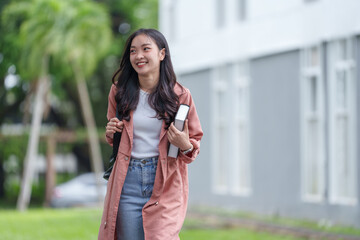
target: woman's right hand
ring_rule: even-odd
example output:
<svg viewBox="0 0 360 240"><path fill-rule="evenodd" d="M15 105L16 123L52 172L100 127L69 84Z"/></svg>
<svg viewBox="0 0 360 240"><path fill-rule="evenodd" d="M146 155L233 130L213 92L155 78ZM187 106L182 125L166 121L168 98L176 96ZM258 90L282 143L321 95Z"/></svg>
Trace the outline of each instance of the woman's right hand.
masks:
<svg viewBox="0 0 360 240"><path fill-rule="evenodd" d="M110 138L113 138L115 132L122 132L124 125L123 127L123 122L119 120L119 119L115 117L115 118L110 119L106 126L106 136Z"/></svg>

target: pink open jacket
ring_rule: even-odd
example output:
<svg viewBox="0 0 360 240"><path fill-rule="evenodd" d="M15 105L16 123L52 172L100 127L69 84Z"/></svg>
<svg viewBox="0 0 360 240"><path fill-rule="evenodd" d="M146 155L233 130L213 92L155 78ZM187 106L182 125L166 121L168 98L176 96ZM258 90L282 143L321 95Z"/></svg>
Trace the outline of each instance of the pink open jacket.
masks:
<svg viewBox="0 0 360 240"><path fill-rule="evenodd" d="M189 136L190 140L194 147L191 158L179 152L178 159L167 157L168 145L169 144L165 128L165 121L163 123L160 135L158 164L152 196L148 202L144 206L142 211L145 240L178 240L180 231L186 214L188 195L188 175L187 164L194 161L200 150L200 141L203 135L196 109L189 90L181 87L177 82L174 88L176 94L178 94L180 104L186 104L190 106L188 117ZM132 111L130 121L124 121L124 127L117 157L115 164L107 185L107 191L104 204L104 208L98 236L98 240L116 240L116 222L118 206L121 193L127 172L133 143L133 125ZM116 116L116 106L115 95L117 90L115 85L112 85L109 95L108 111L107 116L108 120ZM107 138L108 143L112 146L112 139Z"/></svg>

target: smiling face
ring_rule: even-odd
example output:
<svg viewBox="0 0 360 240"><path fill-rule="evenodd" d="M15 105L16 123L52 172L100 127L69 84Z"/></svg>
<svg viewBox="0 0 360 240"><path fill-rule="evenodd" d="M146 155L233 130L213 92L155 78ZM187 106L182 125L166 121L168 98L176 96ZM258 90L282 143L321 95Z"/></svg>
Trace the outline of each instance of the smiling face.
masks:
<svg viewBox="0 0 360 240"><path fill-rule="evenodd" d="M148 36L144 34L140 34L133 39L131 43L130 50L130 60L131 64L134 69L138 74L139 78L142 77L150 77L159 78L160 70L160 62L164 59L165 55L165 50L164 48L160 50L153 39Z"/></svg>

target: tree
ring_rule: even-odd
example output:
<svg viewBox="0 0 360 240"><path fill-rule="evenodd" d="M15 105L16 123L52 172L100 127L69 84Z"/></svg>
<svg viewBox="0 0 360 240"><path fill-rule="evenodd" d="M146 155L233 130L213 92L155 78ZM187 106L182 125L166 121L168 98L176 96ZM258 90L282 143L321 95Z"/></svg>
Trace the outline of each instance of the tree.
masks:
<svg viewBox="0 0 360 240"><path fill-rule="evenodd" d="M25 210L30 200L33 168L33 163L37 153L40 130L44 106L43 99L49 88L49 80L48 73L51 62L61 64L60 68L71 70L75 78L84 117L90 141L91 157L93 170L99 175L102 171L102 162L96 129L85 81L85 77L89 76L95 68L97 62L104 53L111 40L111 33L107 13L103 7L91 1L79 0L60 1L56 0L34 0L30 1L15 1L4 8L3 24L10 24L14 21L19 24L20 30L16 38L21 40L21 60L19 64L24 70L26 76L37 81L37 87L32 120L32 124L24 166L24 173L21 185L21 190L17 205L19 210Z"/></svg>
<svg viewBox="0 0 360 240"><path fill-rule="evenodd" d="M103 170L103 162L101 156L99 140L98 139L96 126L92 110L87 87L85 79L91 75L94 71L99 58L103 56L106 52L111 42L111 34L110 21L107 12L97 4L90 2L86 4L80 0L71 0L71 6L74 12L73 14L67 14L71 11L64 11L64 15L65 20L62 45L60 54L56 56L65 65L70 65L75 78L82 109L83 118L85 122L90 144L92 167L97 176L97 179L101 178ZM99 197L100 195L100 182L97 181Z"/></svg>
<svg viewBox="0 0 360 240"><path fill-rule="evenodd" d="M28 76L32 77L37 80L37 87L35 95L34 109L32 119L30 137L28 143L27 151L24 163L24 171L21 186L21 190L18 202L18 210L25 210L30 199L32 178L33 168L32 170L34 160L37 154L41 123L44 106L43 105L43 99L48 89L48 67L50 57L54 50L47 33L47 28L53 24L49 16L46 20L44 17L36 19L34 17L40 12L39 5L33 5L29 2L17 2L7 6L3 12L4 15L3 20L4 25L9 24L13 21L21 25L20 30L14 39L17 39L22 50L22 57L19 65L22 65L27 70Z"/></svg>

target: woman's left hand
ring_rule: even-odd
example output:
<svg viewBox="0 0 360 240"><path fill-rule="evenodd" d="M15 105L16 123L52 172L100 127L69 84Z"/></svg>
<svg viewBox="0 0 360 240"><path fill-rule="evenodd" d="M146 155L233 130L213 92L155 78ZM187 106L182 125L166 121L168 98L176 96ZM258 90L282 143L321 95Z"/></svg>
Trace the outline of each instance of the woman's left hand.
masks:
<svg viewBox="0 0 360 240"><path fill-rule="evenodd" d="M192 145L189 139L188 121L186 118L183 131L179 131L171 122L171 124L168 130L167 135L169 142L179 148L183 151L191 148Z"/></svg>

